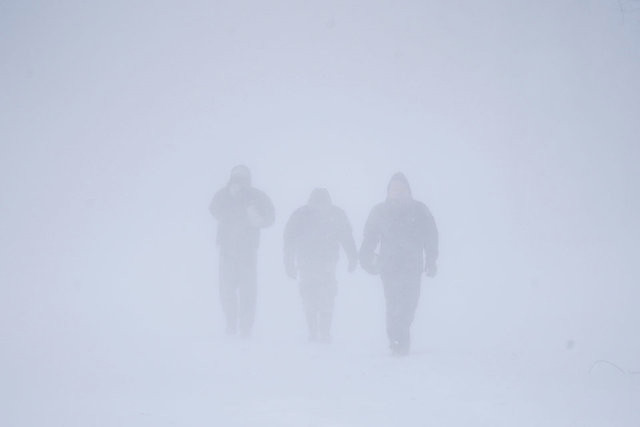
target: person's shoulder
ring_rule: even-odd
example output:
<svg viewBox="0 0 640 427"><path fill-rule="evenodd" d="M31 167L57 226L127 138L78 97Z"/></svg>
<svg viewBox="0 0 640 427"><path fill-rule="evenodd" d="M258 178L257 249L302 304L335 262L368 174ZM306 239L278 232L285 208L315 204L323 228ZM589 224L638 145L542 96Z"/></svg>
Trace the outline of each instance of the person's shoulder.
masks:
<svg viewBox="0 0 640 427"><path fill-rule="evenodd" d="M375 210L375 212L379 212L384 210L389 209L390 205L388 202L388 201L385 200L374 205L371 210L372 214Z"/></svg>
<svg viewBox="0 0 640 427"><path fill-rule="evenodd" d="M219 198L224 197L229 195L228 188L229 187L225 186L220 188L215 192L214 197L215 198Z"/></svg>
<svg viewBox="0 0 640 427"><path fill-rule="evenodd" d="M345 210L340 207L335 205L331 205L331 207L329 211L332 215L339 216L346 216L346 214Z"/></svg>
<svg viewBox="0 0 640 427"><path fill-rule="evenodd" d="M304 205L297 208L292 212L291 217L300 217L306 215L309 211L310 210L308 206L306 205Z"/></svg>
<svg viewBox="0 0 640 427"><path fill-rule="evenodd" d="M423 214L428 216L432 216L432 214L430 210L426 204L420 201L416 200L414 200L414 205L416 209L417 210Z"/></svg>
<svg viewBox="0 0 640 427"><path fill-rule="evenodd" d="M302 222L304 222L305 214L305 206L303 206L295 209L290 215L287 221L287 223L289 227L293 226L297 226Z"/></svg>
<svg viewBox="0 0 640 427"><path fill-rule="evenodd" d="M270 200L269 196L262 190L255 187L250 187L247 189L251 197L252 198L257 199Z"/></svg>
<svg viewBox="0 0 640 427"><path fill-rule="evenodd" d="M385 201L378 203L372 207L369 214L369 218L373 219L376 218L384 217L387 212L389 212L390 205Z"/></svg>
<svg viewBox="0 0 640 427"><path fill-rule="evenodd" d="M428 209L425 203L421 201L417 200L414 199L413 202L414 206L418 209L424 210L428 210Z"/></svg>
<svg viewBox="0 0 640 427"><path fill-rule="evenodd" d="M332 205L330 210L329 211L329 215L332 220L337 222L348 223L348 217L345 210L342 208L338 206L334 205Z"/></svg>

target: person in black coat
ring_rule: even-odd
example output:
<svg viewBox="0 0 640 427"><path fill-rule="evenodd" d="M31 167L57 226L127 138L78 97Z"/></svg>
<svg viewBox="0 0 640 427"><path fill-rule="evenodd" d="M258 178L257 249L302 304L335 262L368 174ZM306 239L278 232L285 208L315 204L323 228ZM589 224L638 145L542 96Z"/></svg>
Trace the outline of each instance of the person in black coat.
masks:
<svg viewBox="0 0 640 427"><path fill-rule="evenodd" d="M284 262L287 275L296 280L299 271L300 281L299 285L311 341L329 342L334 300L337 292L336 269L341 245L348 258L348 271L353 272L357 265L357 252L351 226L345 212L333 204L327 189L314 189L307 204L293 212L285 227L284 236Z"/></svg>
<svg viewBox="0 0 640 427"><path fill-rule="evenodd" d="M254 321L256 304L257 276L257 250L259 245L260 229L272 225L274 221L274 207L268 196L251 185L251 175L249 169L242 164L233 168L228 184L216 193L209 207L210 212L218 222L217 241L220 250L219 275L220 297L226 320L226 330L229 335L236 334L238 329L243 336L250 336Z"/></svg>
<svg viewBox="0 0 640 427"><path fill-rule="evenodd" d="M410 348L410 327L413 321L420 294L421 276L424 271L428 277L434 277L437 270L436 262L438 255L438 234L434 219L426 205L413 199L408 181L401 172L392 176L387 189L387 199L371 210L365 226L363 239L359 254L361 265L366 272L381 276L386 304L386 327L391 350L394 355L407 355Z"/></svg>

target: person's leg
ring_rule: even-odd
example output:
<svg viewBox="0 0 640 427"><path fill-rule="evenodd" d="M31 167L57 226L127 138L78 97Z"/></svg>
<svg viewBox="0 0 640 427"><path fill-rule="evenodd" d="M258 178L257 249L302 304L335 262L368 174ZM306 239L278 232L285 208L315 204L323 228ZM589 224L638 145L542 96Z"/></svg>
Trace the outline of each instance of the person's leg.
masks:
<svg viewBox="0 0 640 427"><path fill-rule="evenodd" d="M238 320L240 332L245 337L250 336L254 324L256 308L257 294L257 259L256 252L253 251L236 258L236 265L238 277Z"/></svg>
<svg viewBox="0 0 640 427"><path fill-rule="evenodd" d="M400 307L397 327L398 353L403 355L409 352L411 343L410 330L418 304L420 293L420 276L414 275L407 275L401 278L398 295L399 299L398 303Z"/></svg>
<svg viewBox="0 0 640 427"><path fill-rule="evenodd" d="M321 341L327 343L331 342L331 329L335 298L337 291L337 286L335 276L331 274L326 274L321 283L319 283L318 294L318 313L319 337Z"/></svg>
<svg viewBox="0 0 640 427"><path fill-rule="evenodd" d="M225 316L226 324L226 333L233 336L237 331L237 285L235 281L234 266L233 258L226 254L221 253L219 259L219 292L222 309Z"/></svg>
<svg viewBox="0 0 640 427"><path fill-rule="evenodd" d="M318 324L318 312L317 289L317 282L315 273L313 269L307 266L300 271L300 292L306 319L310 341L317 341L319 337Z"/></svg>
<svg viewBox="0 0 640 427"><path fill-rule="evenodd" d="M399 345L400 341L400 337L402 310L399 285L397 277L390 275L384 275L382 278L385 300L386 310L386 330L391 350L394 351Z"/></svg>
<svg viewBox="0 0 640 427"><path fill-rule="evenodd" d="M308 288L301 288L301 295L303 303L303 307L305 314L308 329L309 339L311 341L317 341L318 337L318 312L315 299L311 293Z"/></svg>

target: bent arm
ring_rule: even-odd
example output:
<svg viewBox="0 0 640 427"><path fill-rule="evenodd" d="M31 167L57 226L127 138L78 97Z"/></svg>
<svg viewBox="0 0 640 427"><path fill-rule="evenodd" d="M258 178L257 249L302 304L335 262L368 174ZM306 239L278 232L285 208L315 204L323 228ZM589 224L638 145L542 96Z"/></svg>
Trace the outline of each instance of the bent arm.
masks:
<svg viewBox="0 0 640 427"><path fill-rule="evenodd" d="M425 263L428 265L435 264L439 254L439 236L435 221L430 211L425 207L426 213L425 231L424 240L424 245Z"/></svg>
<svg viewBox="0 0 640 427"><path fill-rule="evenodd" d="M358 255L351 225L345 213L341 211L340 215L341 219L340 218L341 225L339 235L339 240L341 245L347 256L350 265L354 265L353 269L357 265Z"/></svg>
<svg viewBox="0 0 640 427"><path fill-rule="evenodd" d="M364 270L372 274L378 274L378 266L376 260L377 256L375 252L380 241L380 230L378 214L374 207L370 214L365 225L362 242L359 253L360 264Z"/></svg>
<svg viewBox="0 0 640 427"><path fill-rule="evenodd" d="M294 278L296 275L296 258L298 235L299 231L298 226L297 214L294 212L286 223L283 235L283 259L285 270L288 276Z"/></svg>
<svg viewBox="0 0 640 427"><path fill-rule="evenodd" d="M209 205L209 211L212 216L216 219L220 221L225 219L225 217L229 215L226 214L228 210L224 201L224 190L219 190L214 196L211 201Z"/></svg>
<svg viewBox="0 0 640 427"><path fill-rule="evenodd" d="M259 226L261 228L265 228L271 226L275 221L275 210L272 202L270 198L264 193L260 191L257 196L253 205L261 219Z"/></svg>

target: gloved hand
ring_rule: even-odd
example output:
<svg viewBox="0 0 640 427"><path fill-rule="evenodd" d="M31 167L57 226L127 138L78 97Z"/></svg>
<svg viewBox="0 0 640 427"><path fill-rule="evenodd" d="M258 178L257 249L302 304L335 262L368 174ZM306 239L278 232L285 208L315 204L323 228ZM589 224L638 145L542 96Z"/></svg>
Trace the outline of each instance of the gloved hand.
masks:
<svg viewBox="0 0 640 427"><path fill-rule="evenodd" d="M373 274L371 275L376 275L380 274L380 262L379 255L373 252L370 256L362 257L360 259L360 264L363 269L368 273Z"/></svg>
<svg viewBox="0 0 640 427"><path fill-rule="evenodd" d="M287 276L292 279L297 279L297 270L293 262L286 262L285 264L285 268Z"/></svg>
<svg viewBox="0 0 640 427"><path fill-rule="evenodd" d="M437 265L435 261L425 262L425 268L424 268L426 276L432 278L436 276L437 272Z"/></svg>
<svg viewBox="0 0 640 427"><path fill-rule="evenodd" d="M358 262L357 258L352 258L354 259L350 259L348 265L348 272L350 273L354 272L357 267Z"/></svg>
<svg viewBox="0 0 640 427"><path fill-rule="evenodd" d="M246 210L248 219L251 226L254 227L258 228L262 227L264 223L264 219L258 210L255 206L252 205L246 208L248 209Z"/></svg>

